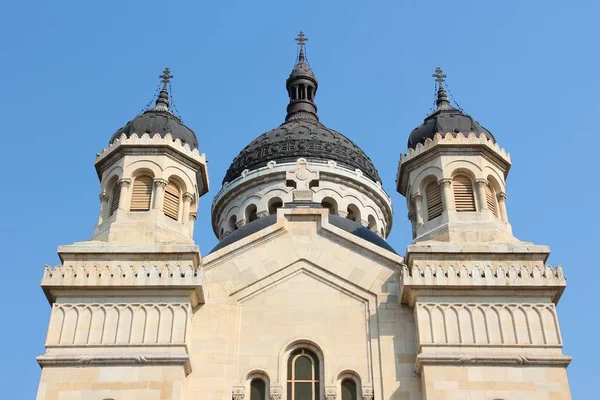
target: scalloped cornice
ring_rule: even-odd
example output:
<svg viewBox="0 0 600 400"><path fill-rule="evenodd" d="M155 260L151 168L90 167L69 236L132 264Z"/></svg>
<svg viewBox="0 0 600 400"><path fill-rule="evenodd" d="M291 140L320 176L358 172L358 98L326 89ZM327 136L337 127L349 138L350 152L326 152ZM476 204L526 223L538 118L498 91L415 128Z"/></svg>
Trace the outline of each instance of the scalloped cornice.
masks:
<svg viewBox="0 0 600 400"><path fill-rule="evenodd" d="M471 132L466 136L462 133L458 133L455 138L451 133L446 133L444 137L439 133L436 134L433 139L427 138L424 144L418 143L414 149L410 148L408 149L407 153L402 153L400 157L400 163L403 164L428 151L437 146L442 146L462 144L470 144L483 145L509 164L511 163L510 156L508 152L495 143L482 132L478 138L475 133Z"/></svg>

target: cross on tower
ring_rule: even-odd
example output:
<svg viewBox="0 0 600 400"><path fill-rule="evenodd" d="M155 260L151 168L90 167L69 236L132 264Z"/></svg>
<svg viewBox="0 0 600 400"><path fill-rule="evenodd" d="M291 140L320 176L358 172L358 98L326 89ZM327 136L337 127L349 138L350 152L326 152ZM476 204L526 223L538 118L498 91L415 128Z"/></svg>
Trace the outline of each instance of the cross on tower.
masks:
<svg viewBox="0 0 600 400"><path fill-rule="evenodd" d="M163 74L159 76L163 83L163 89L166 89L168 84L169 83L171 78L173 78L173 75L170 74L170 70L168 67L164 69Z"/></svg>
<svg viewBox="0 0 600 400"><path fill-rule="evenodd" d="M435 73L431 76L434 77L437 83L440 88L443 87L443 84L445 80L446 76L440 67L436 67Z"/></svg>
<svg viewBox="0 0 600 400"><path fill-rule="evenodd" d="M300 31L296 39L295 39L300 47L302 50L303 48L305 43L308 39L305 36L303 31Z"/></svg>

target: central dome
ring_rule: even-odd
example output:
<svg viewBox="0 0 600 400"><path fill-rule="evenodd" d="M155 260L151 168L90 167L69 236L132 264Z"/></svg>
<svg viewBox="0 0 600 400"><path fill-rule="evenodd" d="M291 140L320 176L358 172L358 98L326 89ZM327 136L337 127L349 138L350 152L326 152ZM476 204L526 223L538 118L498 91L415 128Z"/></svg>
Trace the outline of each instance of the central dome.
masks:
<svg viewBox="0 0 600 400"><path fill-rule="evenodd" d="M241 175L244 170L252 170L266 166L269 161L276 161L277 163L294 162L299 158L305 158L309 161L323 161L334 160L340 165L353 170L360 169L364 175L377 182L381 181L378 172L369 157L353 142L342 134L325 126L316 119L307 118L305 119L291 119L281 125L277 128L261 135L244 148L233 161L226 174L223 182L229 182Z"/></svg>
<svg viewBox="0 0 600 400"><path fill-rule="evenodd" d="M306 60L303 43L306 40L301 32L298 39L300 47L296 63L286 82L286 86L289 96L289 101L285 122L277 128L261 135L244 148L233 161L224 177L223 184L232 181L241 175L244 170L253 170L266 166L271 160L278 163L295 162L300 158L304 158L308 161L326 162L332 160L341 166L352 170L359 169L367 177L376 182L381 182L380 176L369 157L353 142L342 134L327 127L319 122L316 105L314 101L318 87L318 83L311 68Z"/></svg>

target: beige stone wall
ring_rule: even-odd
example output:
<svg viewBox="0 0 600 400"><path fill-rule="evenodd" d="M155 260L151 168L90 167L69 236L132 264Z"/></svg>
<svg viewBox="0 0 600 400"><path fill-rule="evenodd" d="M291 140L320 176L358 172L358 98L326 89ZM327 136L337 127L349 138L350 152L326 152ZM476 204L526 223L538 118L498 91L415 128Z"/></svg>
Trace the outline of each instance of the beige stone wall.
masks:
<svg viewBox="0 0 600 400"><path fill-rule="evenodd" d="M305 211L311 220L271 226L260 237L276 235L265 241L251 236L236 243L235 250L224 249L204 258L206 303L195 312L192 322L190 349L192 372L186 382L187 393L193 398L230 400L234 386L248 389L250 377L259 374L267 379L271 389L282 387L285 400L287 357L296 344L310 346L322 359L321 383L325 392L331 390L340 397L339 386L342 378L351 375L357 377L360 389L373 391L376 399L422 399L420 378L414 371L416 348L415 326L412 308L399 304L397 275L400 257L358 239L354 236L329 225L312 211ZM317 223L324 224L320 233Z"/></svg>
<svg viewBox="0 0 600 400"><path fill-rule="evenodd" d="M45 367L42 371L40 383L36 400L103 400L107 399L122 400L185 400L186 398L183 388L184 370L179 366L82 366L80 367Z"/></svg>
<svg viewBox="0 0 600 400"><path fill-rule="evenodd" d="M563 367L489 366L425 366L422 373L423 377L424 398L428 399L443 400L462 400L466 399L475 400L567 400L571 398L566 371Z"/></svg>

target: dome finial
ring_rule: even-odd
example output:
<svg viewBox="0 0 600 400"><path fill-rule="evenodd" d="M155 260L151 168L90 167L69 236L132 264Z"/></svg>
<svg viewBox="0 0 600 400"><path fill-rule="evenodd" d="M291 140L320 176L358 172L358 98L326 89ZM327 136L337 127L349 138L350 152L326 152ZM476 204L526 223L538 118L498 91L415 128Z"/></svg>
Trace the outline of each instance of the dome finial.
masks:
<svg viewBox="0 0 600 400"><path fill-rule="evenodd" d="M318 120L317 109L314 99L317 91L318 85L313 72L306 59L305 52L305 44L308 39L301 30L295 40L298 44L299 48L296 63L291 73L286 82L286 88L288 92L290 101L287 108L287 112L286 121L302 119Z"/></svg>
<svg viewBox="0 0 600 400"><path fill-rule="evenodd" d="M167 67L159 77L161 79L163 86L157 99L155 106L152 110L155 111L160 111L171 112L169 108L169 97L168 88L170 81L174 76L170 73L170 69Z"/></svg>
<svg viewBox="0 0 600 400"><path fill-rule="evenodd" d="M442 69L438 66L436 69L434 74L431 76L435 78L437 89L437 95L436 104L438 110L444 109L448 109L452 108L452 107L448 99L446 91L443 85L447 76L443 73Z"/></svg>
<svg viewBox="0 0 600 400"><path fill-rule="evenodd" d="M297 63L305 63L305 52L304 48L305 42L309 39L307 38L306 38L303 31L299 31L297 38L294 40L298 43L299 49Z"/></svg>

